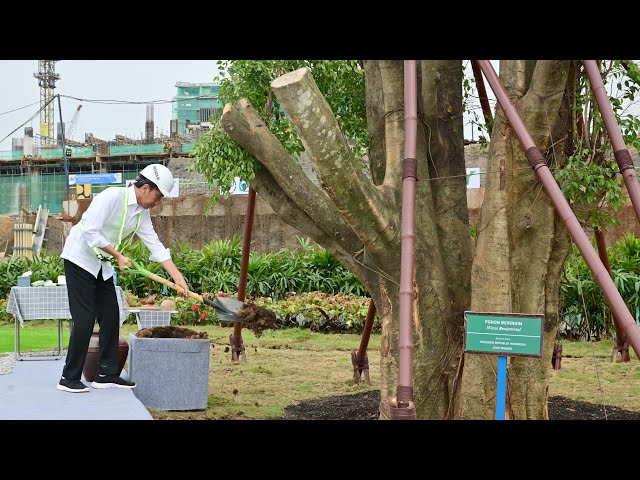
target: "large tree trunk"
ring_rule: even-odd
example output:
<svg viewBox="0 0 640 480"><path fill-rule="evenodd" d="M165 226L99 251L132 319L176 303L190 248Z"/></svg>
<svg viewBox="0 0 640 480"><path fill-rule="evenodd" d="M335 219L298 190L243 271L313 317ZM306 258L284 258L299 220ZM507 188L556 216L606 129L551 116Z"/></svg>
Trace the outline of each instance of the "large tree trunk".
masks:
<svg viewBox="0 0 640 480"><path fill-rule="evenodd" d="M417 418L424 419L451 418L458 388L462 342L463 312L470 300L471 244L467 210L462 126L461 63L457 61L439 61L435 62L421 62L419 67L418 136L417 154L418 174L415 228L415 282L416 302L414 306L414 400ZM397 381L397 295L400 287L394 286L392 303L396 312L383 329L381 364L381 414L386 416L389 398L395 396ZM367 89L367 108L373 108L371 100L381 96L386 99L385 110L391 113L401 106L402 82L385 82L383 96ZM403 150L402 109L395 116L386 115L387 132L399 129L396 142L390 141L390 135L386 135L386 153L401 157ZM399 273L400 246L398 237L396 249L397 255L395 267ZM368 61L365 65L367 75L381 64L370 65ZM397 185L401 176L399 170L395 176L396 192L402 192ZM396 104L390 104L388 97L396 98ZM395 67L401 71L401 64Z"/></svg>
<svg viewBox="0 0 640 480"><path fill-rule="evenodd" d="M542 358L511 357L508 372L507 419L542 419L547 417L548 378L553 347L559 325L559 283L561 270L570 248L570 240L543 188L525 157L518 141L505 119L502 109L498 108L490 145L485 193L472 272L472 290L471 311L545 314ZM536 144L546 156L548 163L566 158L566 144L569 119L563 104L569 61L502 61L500 67L501 80ZM469 419L490 419L495 417L496 385L496 356L465 353L465 359L459 417Z"/></svg>
<svg viewBox="0 0 640 480"><path fill-rule="evenodd" d="M373 297L382 322L380 418L387 418L389 403L397 388L398 316L401 225L402 166L404 147L403 116L403 63L399 61L366 61L364 65L367 85L367 117L370 136L370 180L364 173L345 142L331 109L318 90L307 68L281 76L272 82L272 87L316 168L321 188L309 181L245 99L225 107L221 121L226 132L257 159L263 168L251 185L285 220L329 250L348 268L358 276ZM452 418L459 388L463 323L463 313L470 301L471 244L467 214L462 122L461 61L424 61L419 63L418 136L417 160L418 164L415 257L415 299L413 321L414 357L414 400L418 419L437 419Z"/></svg>

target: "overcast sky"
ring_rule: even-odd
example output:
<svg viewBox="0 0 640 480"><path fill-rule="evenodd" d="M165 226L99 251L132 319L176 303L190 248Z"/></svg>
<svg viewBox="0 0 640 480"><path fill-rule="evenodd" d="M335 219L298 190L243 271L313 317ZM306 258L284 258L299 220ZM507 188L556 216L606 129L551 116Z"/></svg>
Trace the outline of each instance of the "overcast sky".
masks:
<svg viewBox="0 0 640 480"><path fill-rule="evenodd" d="M217 72L215 60L65 60L55 63L56 72L60 77L56 84L55 93L88 99L107 100L120 100L142 102L157 100L171 100L176 94L175 82L212 82ZM39 110L39 91L38 80L33 76L38 70L38 60L0 60L0 139L10 136L0 143L0 150L11 150L11 137L24 137L24 126L33 127L34 134L39 133L39 115L14 133L9 134ZM146 105L106 105L61 98L63 120L68 124L72 118L78 104L82 104L73 138L77 140L84 140L84 133L91 132L98 138L109 140L120 134L136 138L143 137L146 118ZM171 103L154 105L154 124L158 133L168 134L171 115ZM55 122L59 122L58 104L55 99ZM4 113L30 104L35 105L10 113Z"/></svg>
<svg viewBox="0 0 640 480"><path fill-rule="evenodd" d="M55 93L91 100L112 100L138 102L161 100L170 101L176 94L175 82L212 82L217 73L216 60L63 60L56 63L56 72L60 77L56 85ZM33 127L34 134L39 133L39 114L25 125L20 126L39 110L39 94L38 80L33 76L38 70L38 60L0 60L0 151L10 150L12 137L23 138L25 126ZM92 132L96 137L111 141L117 133L136 139L143 138L146 118L146 104L102 104L62 98L62 114L64 122L70 122L79 104L83 104L72 139L82 141L85 133ZM171 118L171 103L154 104L154 124L156 133L169 134L169 122ZM464 138L478 140L477 124L472 135L471 126L471 115L465 114ZM474 106L479 118L483 122L479 102L474 98L469 106ZM485 84L493 110L495 106L495 98L485 79ZM55 100L55 123L59 122L58 104ZM499 62L491 60L495 70L499 71ZM11 113L5 112L31 105ZM640 110L636 103L634 110Z"/></svg>
<svg viewBox="0 0 640 480"><path fill-rule="evenodd" d="M55 93L91 100L113 100L139 102L158 100L170 101L176 94L175 82L212 82L217 73L216 60L62 60L55 64L56 72L60 77L56 84ZM38 70L38 60L0 60L0 151L11 150L11 138L23 138L25 126L32 127L35 135L39 133L39 115L22 125L39 110L39 92L38 80L33 76ZM63 120L68 126L78 106L82 104L72 139L80 141L84 140L84 134L90 132L103 140L113 140L118 133L138 140L143 137L146 118L146 105L102 104L65 98L61 98ZM154 104L154 124L156 133L168 134L171 115L171 103ZM471 138L470 120L466 119L465 138ZM59 121L58 103L55 99L54 112L56 126ZM476 129L473 137L479 137ZM27 106L14 112L4 113ZM16 133L11 132L20 126Z"/></svg>

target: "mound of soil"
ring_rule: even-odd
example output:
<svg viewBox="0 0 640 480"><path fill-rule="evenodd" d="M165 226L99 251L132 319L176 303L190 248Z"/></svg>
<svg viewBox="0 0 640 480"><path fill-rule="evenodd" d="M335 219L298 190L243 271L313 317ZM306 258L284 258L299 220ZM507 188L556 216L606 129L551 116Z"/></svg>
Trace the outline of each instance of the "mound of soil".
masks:
<svg viewBox="0 0 640 480"><path fill-rule="evenodd" d="M242 308L238 312L238 316L243 317L247 322L244 326L248 329L253 332L256 337L260 337L264 330L275 328L276 322L276 314L270 310L252 303L244 303Z"/></svg>
<svg viewBox="0 0 640 480"><path fill-rule="evenodd" d="M285 407L284 420L376 420L378 416L378 410L380 395L379 389L356 394L336 396L304 401ZM640 420L640 412L625 410L612 406L575 401L561 396L556 396L548 398L549 420Z"/></svg>
<svg viewBox="0 0 640 480"><path fill-rule="evenodd" d="M207 332L198 332L194 330L182 327L173 326L169 325L170 326L158 326L145 329L141 329L136 332L136 336L139 338L175 338L198 339L208 339L208 335Z"/></svg>

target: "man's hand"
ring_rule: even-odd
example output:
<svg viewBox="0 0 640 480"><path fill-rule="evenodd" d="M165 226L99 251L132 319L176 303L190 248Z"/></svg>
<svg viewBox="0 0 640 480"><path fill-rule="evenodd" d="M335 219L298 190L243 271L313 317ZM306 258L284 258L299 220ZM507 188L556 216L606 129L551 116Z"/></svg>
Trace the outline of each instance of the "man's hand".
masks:
<svg viewBox="0 0 640 480"><path fill-rule="evenodd" d="M118 266L121 272L125 272L125 267L131 267L132 265L131 260L123 255L119 253L116 257L118 264Z"/></svg>
<svg viewBox="0 0 640 480"><path fill-rule="evenodd" d="M178 278L174 278L174 283L183 289L180 292L181 295L188 298L189 288L184 278L185 277L179 276Z"/></svg>
<svg viewBox="0 0 640 480"><path fill-rule="evenodd" d="M170 275L173 280L175 284L181 288L180 294L188 298L189 288L182 274L175 265L171 259L168 259L160 263L169 275Z"/></svg>

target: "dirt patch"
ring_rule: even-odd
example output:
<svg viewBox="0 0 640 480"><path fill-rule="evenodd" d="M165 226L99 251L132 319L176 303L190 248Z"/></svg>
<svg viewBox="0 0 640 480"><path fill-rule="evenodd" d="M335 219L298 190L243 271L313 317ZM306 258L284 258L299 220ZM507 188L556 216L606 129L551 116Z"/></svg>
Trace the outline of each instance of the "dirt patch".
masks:
<svg viewBox="0 0 640 480"><path fill-rule="evenodd" d="M376 420L378 416L378 411L380 396L379 389L356 394L336 396L304 401L285 407L284 420ZM548 406L550 420L640 420L640 412L626 410L607 405L594 404L573 400L559 396L549 397Z"/></svg>
<svg viewBox="0 0 640 480"><path fill-rule="evenodd" d="M4 232L0 236L0 254L6 253L7 257L12 254L13 246L13 229L17 219L10 217L0 217L0 232Z"/></svg>
<svg viewBox="0 0 640 480"><path fill-rule="evenodd" d="M182 327L172 326L158 326L150 328L138 330L136 334L137 338L176 338L199 339L208 339L208 332L198 332L194 330Z"/></svg>
<svg viewBox="0 0 640 480"><path fill-rule="evenodd" d="M640 412L621 409L617 407L609 405L595 404L573 400L565 397L556 396L549 398L549 418L552 420L640 420Z"/></svg>
<svg viewBox="0 0 640 480"><path fill-rule="evenodd" d="M380 392L377 390L348 395L342 395L304 401L286 407L283 419L288 420L376 420L378 416L378 409L380 397Z"/></svg>
<svg viewBox="0 0 640 480"><path fill-rule="evenodd" d="M275 313L268 309L256 305L252 303L245 303L242 308L238 311L238 316L245 318L247 323L243 324L246 328L253 332L256 337L261 337L263 330L271 329L276 326L276 317Z"/></svg>

